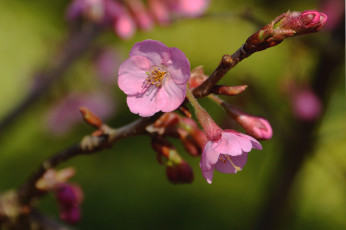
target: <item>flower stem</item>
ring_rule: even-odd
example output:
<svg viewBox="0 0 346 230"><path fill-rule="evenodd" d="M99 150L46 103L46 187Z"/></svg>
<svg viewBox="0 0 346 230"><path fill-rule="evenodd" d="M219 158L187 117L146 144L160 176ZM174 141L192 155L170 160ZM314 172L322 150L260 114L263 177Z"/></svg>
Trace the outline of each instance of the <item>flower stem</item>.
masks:
<svg viewBox="0 0 346 230"><path fill-rule="evenodd" d="M220 138L221 136L222 129L216 124L208 113L205 109L201 107L196 98L194 97L192 92L188 89L187 88L187 93L186 95L189 101L193 107L195 111L196 116L200 124L203 128L205 133L206 134L208 139L212 140L216 140Z"/></svg>

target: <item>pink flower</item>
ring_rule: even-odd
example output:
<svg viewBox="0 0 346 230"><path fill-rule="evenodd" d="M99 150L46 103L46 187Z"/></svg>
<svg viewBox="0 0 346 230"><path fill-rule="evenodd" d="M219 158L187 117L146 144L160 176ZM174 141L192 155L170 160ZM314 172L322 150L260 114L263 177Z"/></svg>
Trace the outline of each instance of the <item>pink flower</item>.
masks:
<svg viewBox="0 0 346 230"><path fill-rule="evenodd" d="M233 130L223 130L219 138L215 140L210 140L205 144L200 162L200 166L202 170L202 174L208 183L212 183L213 175L214 170L224 173L235 173L243 168L246 163L247 159L247 155L251 150L252 148L256 149L261 150L262 148L261 144L255 139L250 136L237 132Z"/></svg>
<svg viewBox="0 0 346 230"><path fill-rule="evenodd" d="M63 134L71 130L72 127L79 123L82 123L82 118L79 111L79 107L85 106L96 113L99 117L104 119L108 118L114 114L115 110L115 104L110 95L105 92L94 92L89 94L83 93L73 93L63 98L52 107L48 114L46 127L54 134L59 135Z"/></svg>
<svg viewBox="0 0 346 230"><path fill-rule="evenodd" d="M322 104L320 100L316 94L310 89L304 89L300 91L299 91L293 96L292 103L293 111L295 116L300 119L306 121L311 121L316 119L321 114L322 108Z"/></svg>
<svg viewBox="0 0 346 230"><path fill-rule="evenodd" d="M145 40L134 45L130 53L130 57L121 64L118 74L118 83L119 87L127 96L127 103L131 112L144 117L153 116L157 111L169 112L173 111L179 107L185 99L186 91L186 84L190 75L190 65L188 60L183 52L175 47L169 48L161 42L152 40Z"/></svg>
<svg viewBox="0 0 346 230"><path fill-rule="evenodd" d="M183 16L190 17L196 17L201 15L205 12L209 5L209 0L168 0L170 6L172 10L179 14Z"/></svg>
<svg viewBox="0 0 346 230"><path fill-rule="evenodd" d="M105 20L110 22L108 23L112 24L115 33L122 39L129 39L133 36L136 31L136 25L134 20L131 16L128 11L123 4L120 3L116 1L106 0L105 3L105 12L107 19Z"/></svg>

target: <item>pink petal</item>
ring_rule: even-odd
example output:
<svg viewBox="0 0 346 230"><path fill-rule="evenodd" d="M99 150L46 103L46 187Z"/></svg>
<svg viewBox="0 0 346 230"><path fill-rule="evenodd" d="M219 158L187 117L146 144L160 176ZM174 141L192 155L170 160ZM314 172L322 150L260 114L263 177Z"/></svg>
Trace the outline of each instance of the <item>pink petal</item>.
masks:
<svg viewBox="0 0 346 230"><path fill-rule="evenodd" d="M218 161L215 166L215 169L220 172L223 173L231 174L235 174L237 171L227 159L226 160L225 162L222 161Z"/></svg>
<svg viewBox="0 0 346 230"><path fill-rule="evenodd" d="M227 158L225 162L219 161L216 163L215 168L218 171L224 173L231 173L233 174L237 172L237 171L228 159L227 161ZM230 160L231 160L233 164L241 169L244 167L247 161L247 153L245 153L239 156L230 156Z"/></svg>
<svg viewBox="0 0 346 230"><path fill-rule="evenodd" d="M202 171L210 170L212 167L218 160L220 154L214 150L213 146L212 148L213 143L210 141L208 141L204 147L201 159L200 164Z"/></svg>
<svg viewBox="0 0 346 230"><path fill-rule="evenodd" d="M162 111L165 112L170 112L176 110L183 102L185 98L186 92L186 85L178 85L174 83L172 79L167 79L167 80L156 96L164 106L162 107Z"/></svg>
<svg viewBox="0 0 346 230"><path fill-rule="evenodd" d="M169 51L168 47L161 42L153 40L144 40L146 41L136 43L133 47L130 52L130 57L133 56L142 56L148 58L152 63L156 65L160 65L166 62L168 62L169 58Z"/></svg>
<svg viewBox="0 0 346 230"><path fill-rule="evenodd" d="M210 185L212 182L213 177L214 169L213 169L206 171L202 171L203 176L207 181Z"/></svg>
<svg viewBox="0 0 346 230"><path fill-rule="evenodd" d="M148 117L153 115L157 112L161 110L162 106L162 104L160 100L156 97L154 95L154 91L149 94L145 93L141 95L134 95L132 96L128 95L127 99L127 103L131 112L135 114L138 114L143 117Z"/></svg>
<svg viewBox="0 0 346 230"><path fill-rule="evenodd" d="M169 49L171 61L172 63L168 65L168 69L171 74L174 81L178 84L186 84L190 76L190 64L187 58L183 52L179 49L175 47L169 48Z"/></svg>
<svg viewBox="0 0 346 230"><path fill-rule="evenodd" d="M214 148L219 152L225 154L229 154L234 156L237 155L241 155L243 152L241 147L236 140L236 136L234 134L225 132L222 132L222 136L219 143L216 145L214 145Z"/></svg>
<svg viewBox="0 0 346 230"><path fill-rule="evenodd" d="M242 168L244 167L247 161L247 159L248 153L246 152L241 155L239 156L231 156L231 159L234 164L239 167Z"/></svg>
<svg viewBox="0 0 346 230"><path fill-rule="evenodd" d="M119 69L118 76L118 82L119 88L127 94L133 95L139 93L143 91L143 83L147 77L148 77L146 73L150 68L150 64L149 60L144 57L138 56L133 56L128 59L124 61L121 65Z"/></svg>
<svg viewBox="0 0 346 230"><path fill-rule="evenodd" d="M132 38L136 30L136 26L134 21L130 15L125 12L122 13L122 14L117 17L115 21L113 26L114 26L115 33L121 38L126 40Z"/></svg>
<svg viewBox="0 0 346 230"><path fill-rule="evenodd" d="M238 136L246 138L250 140L253 148L258 150L262 150L262 146L261 145L256 139L248 135L241 133L236 132L236 136L237 134ZM226 131L231 131L235 132L232 130L228 130Z"/></svg>

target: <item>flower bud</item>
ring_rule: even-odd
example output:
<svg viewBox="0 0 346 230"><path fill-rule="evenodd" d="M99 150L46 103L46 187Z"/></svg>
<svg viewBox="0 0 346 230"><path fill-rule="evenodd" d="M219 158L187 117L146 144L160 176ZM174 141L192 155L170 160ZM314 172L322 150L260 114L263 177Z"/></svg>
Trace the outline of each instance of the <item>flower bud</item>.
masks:
<svg viewBox="0 0 346 230"><path fill-rule="evenodd" d="M185 150L191 155L196 157L201 155L202 149L189 133L185 130L181 128L178 128L177 131L179 135L179 137L183 145Z"/></svg>
<svg viewBox="0 0 346 230"><path fill-rule="evenodd" d="M212 89L211 91L212 93L220 95L235 96L243 92L244 92L247 87L247 85L235 86L217 85L215 85Z"/></svg>
<svg viewBox="0 0 346 230"><path fill-rule="evenodd" d="M190 165L184 161L182 161L178 164L171 164L173 165L167 164L166 170L166 174L168 179L171 183L176 184L192 183L194 178L193 171Z"/></svg>
<svg viewBox="0 0 346 230"><path fill-rule="evenodd" d="M263 50L276 45L280 43L286 38L309 33L317 32L321 30L325 24L328 16L315 10L307 10L309 11L297 12L287 12L279 16L270 23L266 25L260 30L248 38L243 48L248 54L251 54L258 51Z"/></svg>
<svg viewBox="0 0 346 230"><path fill-rule="evenodd" d="M60 209L60 217L62 220L68 222L66 223L74 224L80 220L81 216L81 212L79 207L77 206L71 206L69 207L64 207Z"/></svg>
<svg viewBox="0 0 346 230"><path fill-rule="evenodd" d="M96 128L100 128L102 124L102 122L100 118L91 112L88 108L84 107L80 107L79 109L81 113L83 118L87 123Z"/></svg>
<svg viewBox="0 0 346 230"><path fill-rule="evenodd" d="M259 117L254 116L247 114L236 108L226 103L222 103L221 105L225 108L226 112L239 124L245 129L248 134L260 140L267 140L272 138L273 132L270 124L266 119Z"/></svg>
<svg viewBox="0 0 346 230"><path fill-rule="evenodd" d="M196 66L191 72L190 77L188 83L190 89L193 89L197 87L203 83L208 77L204 72L203 66Z"/></svg>

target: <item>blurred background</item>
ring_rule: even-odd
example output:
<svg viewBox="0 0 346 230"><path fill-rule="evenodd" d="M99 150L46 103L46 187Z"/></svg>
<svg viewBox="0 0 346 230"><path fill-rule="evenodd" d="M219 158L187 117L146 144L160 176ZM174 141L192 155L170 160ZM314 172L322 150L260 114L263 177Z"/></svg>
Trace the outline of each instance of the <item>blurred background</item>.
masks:
<svg viewBox="0 0 346 230"><path fill-rule="evenodd" d="M121 62L126 59L132 46L137 42L147 39L161 40L169 47L179 47L189 59L192 68L202 65L208 75L214 70L223 55L235 52L253 32L287 10L300 11L316 9L328 15L327 25L318 33L288 39L278 46L256 53L241 62L222 79L221 84L237 85L246 84L250 87L238 97L222 97L250 114L267 118L272 125L274 134L271 140L262 142L263 150L250 152L246 166L242 171L234 175L215 172L213 183L209 185L202 176L199 166L199 159L188 156L179 142L173 141L181 154L194 170L194 183L186 185L173 185L166 179L165 168L157 163L155 153L151 147L149 136L138 136L125 139L99 154L77 157L63 164L60 168L73 166L77 172L72 181L79 184L84 192L85 198L82 204L82 218L74 227L78 229L290 229L346 229L346 131L344 45L344 1L332 0L315 1L307 0L271 1L267 0L221 1L211 1L203 16L188 18L178 18L164 26L156 24L148 31L138 30L130 38L122 39L110 28L79 42L78 28L73 21L66 19L66 11L72 2L54 0L50 1L36 0L28 2L14 0L0 2L0 65L1 69L0 86L0 192L19 187L44 159L76 142L93 131L79 116L78 106L86 105L113 127L119 127L137 119L137 115L131 114L126 104L126 96L117 86L117 69ZM222 127L244 131L232 121L223 110L206 99L200 99L201 103ZM59 211L53 196L47 196L38 203L38 209L49 216L59 220ZM58 66L68 49L71 37L75 45L83 47L83 51L69 59L69 63ZM38 89L41 93L33 99L26 101L27 105L16 113L14 118L8 118L9 114ZM48 76L52 75L51 69L58 73L52 82L47 83Z"/></svg>

